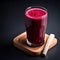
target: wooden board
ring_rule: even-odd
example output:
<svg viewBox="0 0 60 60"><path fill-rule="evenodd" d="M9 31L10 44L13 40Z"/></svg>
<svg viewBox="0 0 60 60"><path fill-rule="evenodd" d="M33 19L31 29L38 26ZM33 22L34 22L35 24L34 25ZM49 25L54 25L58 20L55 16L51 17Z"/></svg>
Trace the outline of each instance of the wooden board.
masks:
<svg viewBox="0 0 60 60"><path fill-rule="evenodd" d="M32 55L40 55L43 50L45 43L41 46L33 47L28 46L26 43L26 39L27 35L26 32L23 32L23 33L14 38L13 41L14 46L21 50L23 50L23 51L28 53ZM49 49L50 49L56 45L57 43L57 39L55 37L50 45ZM45 40L44 38L45 42L46 42L49 36L48 34L45 34Z"/></svg>

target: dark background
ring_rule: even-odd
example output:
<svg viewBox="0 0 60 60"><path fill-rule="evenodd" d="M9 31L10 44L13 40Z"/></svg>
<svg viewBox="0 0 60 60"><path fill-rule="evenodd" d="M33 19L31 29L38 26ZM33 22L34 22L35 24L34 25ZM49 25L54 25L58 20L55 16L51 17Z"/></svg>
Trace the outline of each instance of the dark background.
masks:
<svg viewBox="0 0 60 60"><path fill-rule="evenodd" d="M15 1L1 1L0 4L0 60L60 60L60 45L59 47L60 43L60 4L59 0L19 0L21 1L17 0ZM41 56L36 56L34 57L27 54L22 51L21 51L18 49L14 47L12 42L14 37L25 31L24 20L25 19L24 16L24 12L27 7L29 7L30 6L42 6L46 8L47 8L49 16L48 14L48 23L46 33L51 34L49 33L54 33L55 34L57 39L58 39L58 43L55 47L50 50L45 58L39 57Z"/></svg>

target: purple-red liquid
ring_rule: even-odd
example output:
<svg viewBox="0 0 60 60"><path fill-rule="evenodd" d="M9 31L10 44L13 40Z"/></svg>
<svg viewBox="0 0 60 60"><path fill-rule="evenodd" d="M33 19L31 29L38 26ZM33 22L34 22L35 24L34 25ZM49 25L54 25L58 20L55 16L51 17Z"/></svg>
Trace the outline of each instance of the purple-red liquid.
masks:
<svg viewBox="0 0 60 60"><path fill-rule="evenodd" d="M28 41L32 43L33 44L41 44L41 46L44 42L44 38L46 29L47 21L47 12L45 10L38 8L32 8L28 10L25 12L25 14L26 18L25 23L26 28L27 36Z"/></svg>

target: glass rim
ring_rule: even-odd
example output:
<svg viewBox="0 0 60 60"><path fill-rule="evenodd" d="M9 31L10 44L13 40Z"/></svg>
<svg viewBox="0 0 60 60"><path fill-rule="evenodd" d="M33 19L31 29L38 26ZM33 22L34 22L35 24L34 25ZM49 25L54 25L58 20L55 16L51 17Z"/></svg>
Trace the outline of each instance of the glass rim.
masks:
<svg viewBox="0 0 60 60"><path fill-rule="evenodd" d="M46 11L47 11L47 8L46 8L42 6L29 6L29 8L28 6L26 10L30 9L31 8L36 8L34 7L39 8L40 8Z"/></svg>
<svg viewBox="0 0 60 60"><path fill-rule="evenodd" d="M48 12L46 8L42 6L31 6L27 7L25 11L25 15L29 18L32 16L28 17L26 14L26 11L30 10L28 9L36 8L40 8L46 13L44 15L39 17L40 18L42 18L46 16L47 14L48 16Z"/></svg>

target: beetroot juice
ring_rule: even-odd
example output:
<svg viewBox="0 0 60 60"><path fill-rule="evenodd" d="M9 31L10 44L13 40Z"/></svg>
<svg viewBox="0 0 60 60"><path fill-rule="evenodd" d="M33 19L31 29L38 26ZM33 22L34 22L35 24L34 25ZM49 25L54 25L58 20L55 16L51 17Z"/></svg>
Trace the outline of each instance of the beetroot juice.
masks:
<svg viewBox="0 0 60 60"><path fill-rule="evenodd" d="M25 23L27 35L27 44L31 46L32 45L34 46L41 45L45 42L44 41L45 34L47 23L47 14L48 14L46 10L46 9L39 7L31 7L27 8L27 10L25 12L25 16L26 18Z"/></svg>

